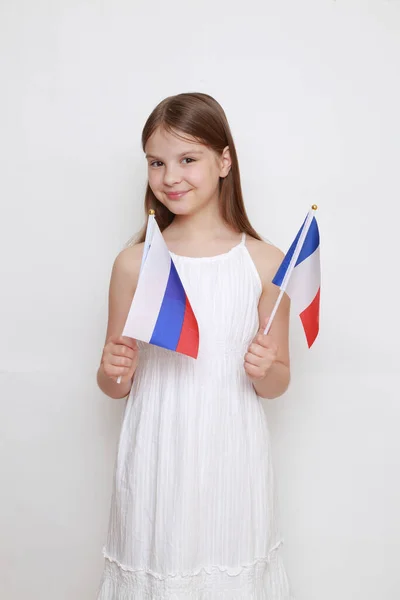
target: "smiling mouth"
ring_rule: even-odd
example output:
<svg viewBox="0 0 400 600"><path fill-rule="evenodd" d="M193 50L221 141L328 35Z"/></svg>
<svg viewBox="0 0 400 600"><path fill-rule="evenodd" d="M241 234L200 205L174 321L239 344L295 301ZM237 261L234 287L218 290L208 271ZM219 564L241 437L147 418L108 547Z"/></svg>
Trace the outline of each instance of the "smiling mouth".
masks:
<svg viewBox="0 0 400 600"><path fill-rule="evenodd" d="M190 191L191 190L187 190L187 191L166 192L166 195L171 199L178 199L182 197Z"/></svg>

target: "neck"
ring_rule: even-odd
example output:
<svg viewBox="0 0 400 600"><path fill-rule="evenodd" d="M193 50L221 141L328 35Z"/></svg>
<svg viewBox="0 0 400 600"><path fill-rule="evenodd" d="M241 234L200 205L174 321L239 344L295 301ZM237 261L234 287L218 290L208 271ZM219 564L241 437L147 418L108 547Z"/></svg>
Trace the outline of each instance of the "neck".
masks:
<svg viewBox="0 0 400 600"><path fill-rule="evenodd" d="M220 236L224 232L232 229L221 216L218 203L211 203L198 212L188 215L176 215L172 223L167 229L170 238L189 239L193 241L200 239L204 240L208 238L213 239Z"/></svg>

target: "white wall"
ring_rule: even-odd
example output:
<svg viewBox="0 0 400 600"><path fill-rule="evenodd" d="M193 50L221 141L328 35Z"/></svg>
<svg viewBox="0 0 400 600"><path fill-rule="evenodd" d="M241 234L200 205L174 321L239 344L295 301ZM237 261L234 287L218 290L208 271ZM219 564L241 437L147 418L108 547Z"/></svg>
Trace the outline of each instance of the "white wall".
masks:
<svg viewBox="0 0 400 600"><path fill-rule="evenodd" d="M106 318L107 289L111 265L122 245L141 224L145 170L139 135L148 112L165 96L183 91L205 91L215 96L225 108L237 143L248 210L259 232L286 250L312 202L319 204L323 280L321 334L312 351L307 350L298 320L293 317L292 338L293 379L289 393L267 406L276 464L287 569L298 600L394 600L399 597L400 505L399 458L399 312L392 271L398 252L398 226L395 209L399 200L400 2L395 0L321 0L162 2L131 2L127 0L1 0L0 9L1 268L0 429L0 598L7 600L88 600L95 597L102 566L101 550L106 531L114 459L123 403L107 399L96 389L95 374L102 347Z"/></svg>

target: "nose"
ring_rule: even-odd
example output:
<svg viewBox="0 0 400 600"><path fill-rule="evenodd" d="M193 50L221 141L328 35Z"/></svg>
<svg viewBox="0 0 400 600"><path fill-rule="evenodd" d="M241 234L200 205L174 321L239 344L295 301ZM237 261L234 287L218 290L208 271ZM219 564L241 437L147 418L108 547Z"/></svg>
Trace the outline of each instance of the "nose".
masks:
<svg viewBox="0 0 400 600"><path fill-rule="evenodd" d="M170 165L165 167L164 174L164 181L165 185L170 186L172 186L181 182L182 180L182 175L178 165Z"/></svg>

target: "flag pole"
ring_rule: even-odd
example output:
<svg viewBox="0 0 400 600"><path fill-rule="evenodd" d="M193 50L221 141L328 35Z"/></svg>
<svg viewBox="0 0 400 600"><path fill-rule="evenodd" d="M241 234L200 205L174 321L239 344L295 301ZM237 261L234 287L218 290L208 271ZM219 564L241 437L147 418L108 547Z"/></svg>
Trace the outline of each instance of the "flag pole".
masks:
<svg viewBox="0 0 400 600"><path fill-rule="evenodd" d="M148 224L147 225L142 258L140 270L139 275L140 275L147 257L148 252L151 244L154 232L155 216L155 211L152 209L150 209L149 212Z"/></svg>
<svg viewBox="0 0 400 600"><path fill-rule="evenodd" d="M266 327L264 331L264 335L267 335L271 327L272 323L277 311L288 284L291 275L296 264L302 248L316 210L318 209L317 205L313 204L310 211L308 212L307 217L294 251L281 286L280 292Z"/></svg>
<svg viewBox="0 0 400 600"><path fill-rule="evenodd" d="M148 214L149 214L146 231L141 264L140 268L139 277L145 263L147 256L152 240L154 232L155 216L155 210L150 209ZM122 378L120 375L117 379L117 384L121 383Z"/></svg>

